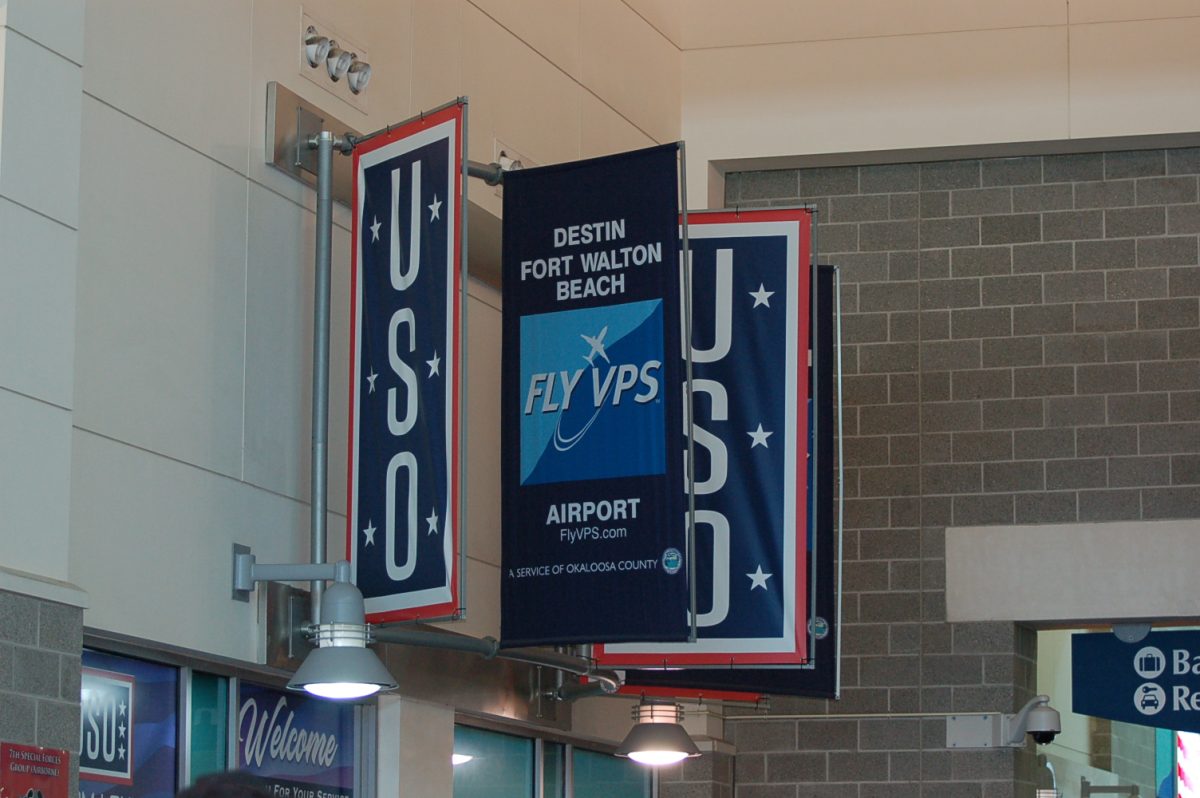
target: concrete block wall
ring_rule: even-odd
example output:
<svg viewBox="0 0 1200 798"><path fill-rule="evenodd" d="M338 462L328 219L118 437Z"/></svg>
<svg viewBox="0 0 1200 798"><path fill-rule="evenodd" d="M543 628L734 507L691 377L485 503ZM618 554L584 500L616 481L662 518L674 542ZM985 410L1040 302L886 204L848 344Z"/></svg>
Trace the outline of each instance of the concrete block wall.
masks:
<svg viewBox="0 0 1200 798"><path fill-rule="evenodd" d="M1021 795L1033 782L1033 751L946 751L943 721L843 715L1013 710L1034 692L1037 639L1031 630L1011 623L946 623L944 550L945 527L1200 517L1200 149L1159 150L749 172L727 176L726 205L746 207L816 204L821 259L842 267L846 521L843 698L837 703L776 699L774 713L822 717L731 722L737 798L766 796Z"/></svg>
<svg viewBox="0 0 1200 798"><path fill-rule="evenodd" d="M80 698L82 631L82 609L9 591L0 590L0 741L68 750L72 759L70 794L77 793L77 763L80 729Z"/></svg>

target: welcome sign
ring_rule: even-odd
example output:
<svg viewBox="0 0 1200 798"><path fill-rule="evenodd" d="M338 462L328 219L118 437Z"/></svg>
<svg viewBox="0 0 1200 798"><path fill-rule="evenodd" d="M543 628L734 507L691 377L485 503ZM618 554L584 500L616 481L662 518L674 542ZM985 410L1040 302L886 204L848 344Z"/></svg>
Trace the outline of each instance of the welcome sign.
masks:
<svg viewBox="0 0 1200 798"><path fill-rule="evenodd" d="M505 646L596 641L681 640L687 637L686 520L683 507L682 414L678 269L678 146L673 144L604 158L506 173L504 193L502 439L502 641Z"/></svg>
<svg viewBox="0 0 1200 798"><path fill-rule="evenodd" d="M238 696L236 765L261 781L276 798L351 798L354 793L354 705L314 699L300 695L243 682Z"/></svg>

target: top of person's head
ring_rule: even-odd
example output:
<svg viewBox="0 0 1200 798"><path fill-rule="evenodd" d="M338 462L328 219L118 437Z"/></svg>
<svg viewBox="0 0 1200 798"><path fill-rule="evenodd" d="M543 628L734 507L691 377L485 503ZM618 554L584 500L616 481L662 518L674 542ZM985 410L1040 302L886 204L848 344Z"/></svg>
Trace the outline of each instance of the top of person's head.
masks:
<svg viewBox="0 0 1200 798"><path fill-rule="evenodd" d="M245 773L233 771L212 774L201 777L191 786L178 793L178 798L272 798L271 792L253 777Z"/></svg>

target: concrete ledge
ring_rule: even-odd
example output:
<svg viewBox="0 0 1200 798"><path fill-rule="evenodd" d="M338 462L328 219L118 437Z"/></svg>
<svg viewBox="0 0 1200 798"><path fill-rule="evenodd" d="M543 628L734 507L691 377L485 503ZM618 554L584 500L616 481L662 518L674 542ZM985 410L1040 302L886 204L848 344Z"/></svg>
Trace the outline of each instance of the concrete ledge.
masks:
<svg viewBox="0 0 1200 798"><path fill-rule="evenodd" d="M1097 623L1140 620L1171 621L1200 619L1200 592L1196 588L1200 565L1200 520L1018 526L954 527L946 529L946 589L948 621L1013 621L1047 625Z"/></svg>
<svg viewBox="0 0 1200 798"><path fill-rule="evenodd" d="M6 591L48 601L85 609L89 606L88 595L85 591L70 583L0 566L0 590Z"/></svg>

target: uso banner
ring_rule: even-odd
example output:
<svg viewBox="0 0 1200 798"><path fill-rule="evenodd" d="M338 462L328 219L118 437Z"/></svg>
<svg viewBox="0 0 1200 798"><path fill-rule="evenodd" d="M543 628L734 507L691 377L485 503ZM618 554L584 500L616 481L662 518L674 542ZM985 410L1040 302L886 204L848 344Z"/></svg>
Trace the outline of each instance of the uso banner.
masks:
<svg viewBox="0 0 1200 798"><path fill-rule="evenodd" d="M761 694L788 695L831 699L839 696L839 643L837 605L838 532L834 496L834 362L836 345L834 319L836 300L834 266L819 267L816 313L811 325L816 367L810 370L810 401L817 409L818 424L810 427L810 451L817 451L821 471L814 480L810 472L807 500L815 505L807 535L812 587L805 595L805 617L809 618L809 661L805 666L772 667L744 665L732 668L627 669L624 691L637 694L749 699Z"/></svg>
<svg viewBox="0 0 1200 798"><path fill-rule="evenodd" d="M178 672L175 668L85 649L82 655L82 671L80 713L79 798L173 798L177 788L177 725Z"/></svg>
<svg viewBox="0 0 1200 798"><path fill-rule="evenodd" d="M408 122L355 146L355 196L351 339L348 555L371 622L452 616L460 607L460 426L462 295L465 103L458 103Z"/></svg>
<svg viewBox="0 0 1200 798"><path fill-rule="evenodd" d="M507 173L505 178L503 237L502 516L502 641L504 645L686 639L688 603L683 458L678 261L678 146L673 144L593 160Z"/></svg>
<svg viewBox="0 0 1200 798"><path fill-rule="evenodd" d="M602 646L596 659L608 667L647 665L668 666L799 665L807 661L806 594L809 585L805 539L808 522L806 456L808 449L808 362L811 269L811 211L789 210L693 214L689 228L693 335L695 494L697 537L698 640L690 643Z"/></svg>

